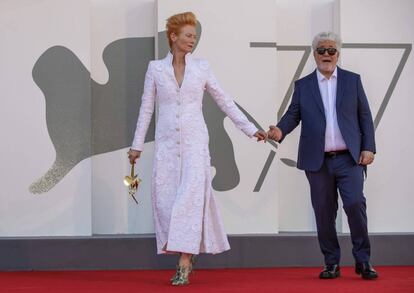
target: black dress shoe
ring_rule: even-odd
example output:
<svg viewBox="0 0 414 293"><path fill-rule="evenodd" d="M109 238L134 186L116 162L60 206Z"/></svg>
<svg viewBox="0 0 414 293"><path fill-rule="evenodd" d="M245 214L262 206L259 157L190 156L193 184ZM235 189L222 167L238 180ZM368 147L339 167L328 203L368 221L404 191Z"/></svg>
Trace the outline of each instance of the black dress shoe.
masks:
<svg viewBox="0 0 414 293"><path fill-rule="evenodd" d="M355 273L362 276L363 279L367 279L370 280L378 278L378 274L377 273L369 262L366 262L362 263L356 263L355 266Z"/></svg>
<svg viewBox="0 0 414 293"><path fill-rule="evenodd" d="M333 265L325 265L325 266L322 272L320 273L319 278L322 279L332 279L336 278L340 276L340 269L339 265L335 264Z"/></svg>

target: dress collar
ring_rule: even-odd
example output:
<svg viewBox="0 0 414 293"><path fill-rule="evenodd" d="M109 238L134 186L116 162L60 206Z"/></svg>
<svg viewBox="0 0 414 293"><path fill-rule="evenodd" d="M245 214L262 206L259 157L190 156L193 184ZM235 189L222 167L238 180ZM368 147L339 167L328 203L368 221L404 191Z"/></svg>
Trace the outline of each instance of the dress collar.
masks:
<svg viewBox="0 0 414 293"><path fill-rule="evenodd" d="M173 55L170 50L169 52L168 50L167 56L166 54L165 60L167 63L172 65L173 59ZM192 59L192 53L190 52L185 55L185 61L187 65L189 61L190 63Z"/></svg>

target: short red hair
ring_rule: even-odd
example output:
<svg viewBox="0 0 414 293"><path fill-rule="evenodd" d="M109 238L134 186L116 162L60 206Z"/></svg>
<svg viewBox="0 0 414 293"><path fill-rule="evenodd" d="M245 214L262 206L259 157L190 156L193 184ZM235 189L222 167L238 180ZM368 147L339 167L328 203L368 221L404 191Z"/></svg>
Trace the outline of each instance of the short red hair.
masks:
<svg viewBox="0 0 414 293"><path fill-rule="evenodd" d="M195 14L191 12L183 12L185 13L181 13L170 16L167 20L166 28L167 30L167 36L170 48L172 47L172 43L171 36L172 33L179 34L182 27L187 25L196 26L197 21L196 18Z"/></svg>

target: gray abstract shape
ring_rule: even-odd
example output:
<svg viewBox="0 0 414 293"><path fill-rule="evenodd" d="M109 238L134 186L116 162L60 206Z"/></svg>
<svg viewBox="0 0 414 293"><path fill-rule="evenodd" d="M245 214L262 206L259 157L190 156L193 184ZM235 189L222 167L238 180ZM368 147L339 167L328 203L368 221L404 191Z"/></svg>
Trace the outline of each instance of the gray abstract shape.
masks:
<svg viewBox="0 0 414 293"><path fill-rule="evenodd" d="M301 51L303 50L304 52L296 70L293 77L292 78L288 89L285 95L281 105L278 111L277 116L278 121L280 120L284 113L288 105L290 99L293 93L294 87L294 82L300 77L307 62L311 53L311 46L277 46L277 50L282 51Z"/></svg>
<svg viewBox="0 0 414 293"><path fill-rule="evenodd" d="M220 191L227 191L236 187L240 181L240 174L236 163L233 144L229 136L224 127L224 120L227 116L221 110L217 105L209 93L205 91L203 102L203 114L205 118L210 138L209 143L209 147L211 155L211 164L216 168L216 173L213 179L212 184L215 190ZM261 126L243 107L236 103L237 106L258 129L263 130ZM273 147L277 148L277 144L272 141L268 141Z"/></svg>
<svg viewBox="0 0 414 293"><path fill-rule="evenodd" d="M296 167L297 165L296 161L286 158L281 158L280 160L286 165L290 167Z"/></svg>
<svg viewBox="0 0 414 293"><path fill-rule="evenodd" d="M129 38L117 40L106 47L103 53L103 59L109 73L109 78L107 83L103 85L98 84L92 80L92 145L93 155L109 152L130 146L133 138L140 106L146 72L149 61L154 59L154 38L149 37L145 38ZM155 116L153 116L146 137L145 142L149 142L154 141L155 129Z"/></svg>
<svg viewBox="0 0 414 293"><path fill-rule="evenodd" d="M72 52L64 47L57 46L49 49L38 59L33 69L33 79L42 91L45 97L46 103L46 119L48 131L56 152L56 157L55 161L51 167L42 178L32 184L29 189L33 193L39 193L46 192L58 182L80 161L90 156L91 152L91 100L90 96L91 88L89 72Z"/></svg>
<svg viewBox="0 0 414 293"><path fill-rule="evenodd" d="M271 150L264 166L255 186L253 190L253 192L259 192L264 181L265 177L266 177L276 153L274 150ZM264 130L254 118L245 110L239 105L237 105L242 112L246 115L249 120L253 122L258 129L263 130ZM278 146L276 142L272 140L268 140L268 143L274 147L276 150Z"/></svg>
<svg viewBox="0 0 414 293"><path fill-rule="evenodd" d="M266 177L271 165L276 154L277 153L272 150L269 155L267 159L260 175L255 186L253 191L256 192L260 191L261 187L263 184L265 177Z"/></svg>
<svg viewBox="0 0 414 293"><path fill-rule="evenodd" d="M205 91L203 102L203 114L205 118L210 139L209 140L209 147L211 155L211 165L215 167L216 173L212 181L213 188L218 191L226 191L234 188L240 183L240 174L236 164L234 151L232 142L224 128L224 120L226 116L217 105L209 93Z"/></svg>
<svg viewBox="0 0 414 293"><path fill-rule="evenodd" d="M50 48L41 55L35 64L33 70L33 79L42 91L45 97L46 107L46 121L50 137L56 151L56 158L51 168L38 180L29 187L30 192L35 193L47 192L53 187L75 166L84 159L94 155L112 151L129 146L132 141L140 104L147 63L154 58L154 38L132 38L119 40L108 45L104 52L103 57L109 73L109 79L106 84L101 85L92 80L88 71L76 56L69 49L59 46ZM154 141L155 119L153 117L145 142Z"/></svg>
<svg viewBox="0 0 414 293"><path fill-rule="evenodd" d="M388 87L382 102L374 120L374 126L376 130L383 116L391 97L394 90L401 74L404 68L409 56L412 49L412 44L397 44L386 44L374 43L370 44L352 43L346 43L341 47L345 48L360 49L404 49L404 52Z"/></svg>

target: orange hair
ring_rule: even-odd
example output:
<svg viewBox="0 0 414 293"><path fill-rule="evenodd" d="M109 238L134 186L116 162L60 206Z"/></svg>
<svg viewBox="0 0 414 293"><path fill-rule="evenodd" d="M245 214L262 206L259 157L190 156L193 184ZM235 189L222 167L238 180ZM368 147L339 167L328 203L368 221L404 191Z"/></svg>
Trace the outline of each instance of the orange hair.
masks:
<svg viewBox="0 0 414 293"><path fill-rule="evenodd" d="M171 34L174 33L178 35L182 27L187 25L196 26L197 21L196 18L195 14L191 12L183 12L185 13L181 13L170 16L167 20L166 28L167 30L167 36L170 48L172 47L172 45Z"/></svg>

